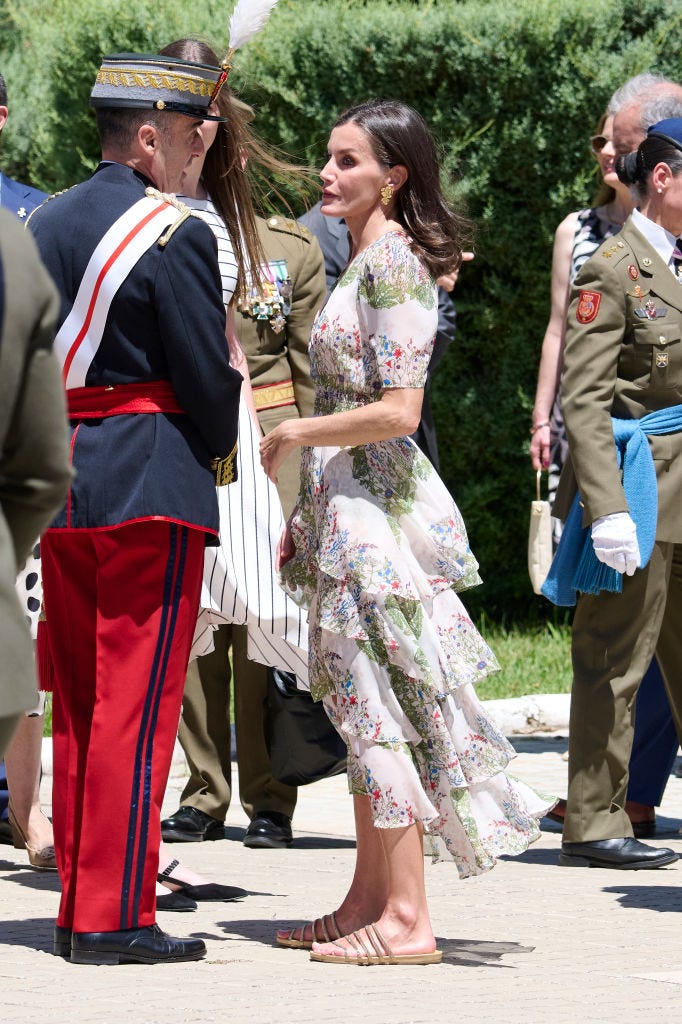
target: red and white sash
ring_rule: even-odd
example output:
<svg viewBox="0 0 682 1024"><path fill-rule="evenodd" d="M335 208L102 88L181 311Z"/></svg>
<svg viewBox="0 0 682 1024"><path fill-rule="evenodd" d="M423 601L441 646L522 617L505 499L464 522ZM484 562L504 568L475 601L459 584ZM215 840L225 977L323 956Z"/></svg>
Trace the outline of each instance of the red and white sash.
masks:
<svg viewBox="0 0 682 1024"><path fill-rule="evenodd" d="M131 207L114 223L100 241L92 255L81 282L72 309L56 336L54 350L63 368L62 373L65 387L69 389L83 387L87 371L100 344L110 306L118 290L141 257L159 239L163 229L183 216L183 209L158 198L146 196Z"/></svg>

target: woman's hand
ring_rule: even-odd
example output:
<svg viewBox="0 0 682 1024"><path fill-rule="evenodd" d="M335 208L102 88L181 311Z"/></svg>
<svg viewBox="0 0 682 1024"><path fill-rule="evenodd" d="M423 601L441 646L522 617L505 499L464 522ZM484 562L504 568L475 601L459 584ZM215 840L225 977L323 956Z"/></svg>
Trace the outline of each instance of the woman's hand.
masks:
<svg viewBox="0 0 682 1024"><path fill-rule="evenodd" d="M550 426L548 422L533 428L530 446L530 453L533 469L548 469L550 464Z"/></svg>
<svg viewBox="0 0 682 1024"><path fill-rule="evenodd" d="M267 475L274 483L278 482L278 472L279 468L288 456L298 445L292 434L298 420L286 420L279 424L261 440L260 447L261 463Z"/></svg>
<svg viewBox="0 0 682 1024"><path fill-rule="evenodd" d="M295 546L289 523L288 521L284 528L279 541L276 553L275 568L278 572L286 563L292 559L295 553Z"/></svg>

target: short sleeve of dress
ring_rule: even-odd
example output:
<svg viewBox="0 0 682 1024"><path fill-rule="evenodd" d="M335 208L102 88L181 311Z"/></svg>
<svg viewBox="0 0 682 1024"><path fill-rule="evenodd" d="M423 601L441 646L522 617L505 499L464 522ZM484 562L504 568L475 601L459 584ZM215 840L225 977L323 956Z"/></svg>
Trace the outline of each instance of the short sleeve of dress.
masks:
<svg viewBox="0 0 682 1024"><path fill-rule="evenodd" d="M412 252L404 236L396 233L387 237L371 248L361 269L357 295L358 315L362 331L377 361L377 376L384 388L423 388L426 381L426 374L437 330L437 291L435 283L424 266Z"/></svg>

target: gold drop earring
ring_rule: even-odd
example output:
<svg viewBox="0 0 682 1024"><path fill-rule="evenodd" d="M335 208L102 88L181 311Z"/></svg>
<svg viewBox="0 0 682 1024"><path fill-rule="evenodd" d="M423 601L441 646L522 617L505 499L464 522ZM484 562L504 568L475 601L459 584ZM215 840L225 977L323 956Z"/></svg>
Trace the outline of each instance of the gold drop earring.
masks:
<svg viewBox="0 0 682 1024"><path fill-rule="evenodd" d="M381 198L381 202L382 206L388 206L390 203L394 193L394 189L393 184L389 183L380 189Z"/></svg>

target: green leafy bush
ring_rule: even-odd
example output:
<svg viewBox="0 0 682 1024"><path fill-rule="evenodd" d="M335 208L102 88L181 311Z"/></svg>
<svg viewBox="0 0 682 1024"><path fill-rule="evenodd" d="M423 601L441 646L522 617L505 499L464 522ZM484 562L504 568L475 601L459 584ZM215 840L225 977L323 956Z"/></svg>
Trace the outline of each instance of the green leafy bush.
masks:
<svg viewBox="0 0 682 1024"><path fill-rule="evenodd" d="M566 212L588 204L597 185L587 140L611 93L629 76L647 70L680 77L682 38L679 8L670 0L532 0L518 5L502 0L370 0L280 0L265 31L238 57L231 82L258 111L257 127L268 140L317 166L322 164L330 123L344 107L374 95L398 96L417 107L432 125L442 151L442 167L453 197L465 202L478 230L475 261L464 269L457 287L459 327L456 341L437 373L433 388L443 475L464 513L486 585L466 600L470 607L508 618L546 615L545 603L530 592L525 565L527 518L535 484L527 455L528 430L540 345L549 311L549 273L553 231ZM224 47L230 6L214 1L192 6L181 0L53 0L48 10L37 0L0 0L0 67L7 78L13 115L2 143L2 168L49 190L62 188L85 176L97 161L97 141L87 99L101 53L131 49L154 50L182 34L199 34Z"/></svg>

